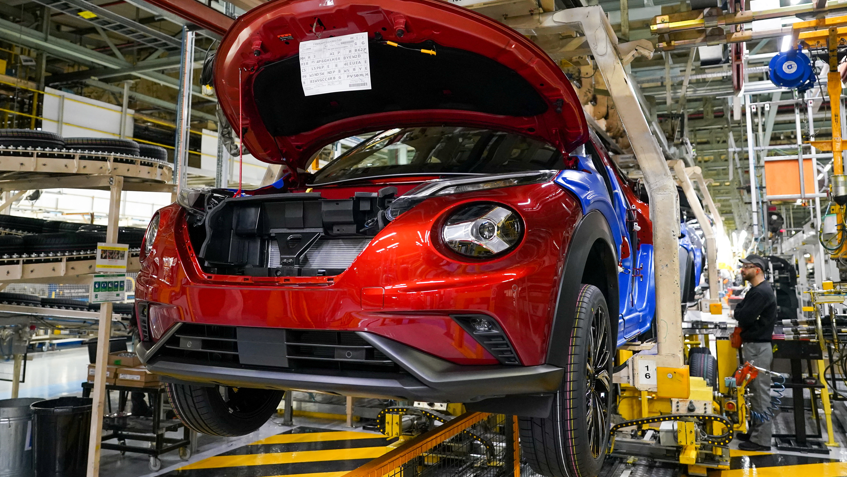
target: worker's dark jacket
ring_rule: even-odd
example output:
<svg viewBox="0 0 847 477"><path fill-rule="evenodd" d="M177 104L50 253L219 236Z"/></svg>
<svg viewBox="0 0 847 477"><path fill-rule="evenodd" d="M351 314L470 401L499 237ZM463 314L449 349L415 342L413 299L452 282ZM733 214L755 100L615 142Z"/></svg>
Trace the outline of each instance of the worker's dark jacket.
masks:
<svg viewBox="0 0 847 477"><path fill-rule="evenodd" d="M742 330L741 335L743 342L771 342L775 323L777 306L773 289L768 281L764 281L757 286L751 288L747 293L744 299L735 307L734 316Z"/></svg>

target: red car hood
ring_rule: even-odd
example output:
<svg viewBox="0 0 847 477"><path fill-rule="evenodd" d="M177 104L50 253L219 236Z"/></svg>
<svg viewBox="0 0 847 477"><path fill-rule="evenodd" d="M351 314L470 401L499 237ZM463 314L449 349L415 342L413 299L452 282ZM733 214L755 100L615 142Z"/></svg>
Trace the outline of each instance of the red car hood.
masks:
<svg viewBox="0 0 847 477"><path fill-rule="evenodd" d="M215 87L222 109L236 132L240 123L245 145L254 156L269 163L285 163L302 169L317 150L333 141L368 131L407 126L449 125L481 127L514 132L543 139L567 152L586 140L588 127L579 101L564 73L544 51L512 29L472 11L438 0L277 0L252 10L238 19L222 40L215 64ZM321 74L320 65L301 68L300 48L307 42L361 33L359 47L366 43L370 88L306 95L301 79ZM331 67L347 66L336 61ZM304 52L318 44L306 45Z"/></svg>

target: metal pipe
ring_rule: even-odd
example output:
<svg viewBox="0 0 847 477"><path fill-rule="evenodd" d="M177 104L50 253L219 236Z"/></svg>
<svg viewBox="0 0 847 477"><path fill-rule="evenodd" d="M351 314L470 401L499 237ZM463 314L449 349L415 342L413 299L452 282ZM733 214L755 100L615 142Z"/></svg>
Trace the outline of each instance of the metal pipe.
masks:
<svg viewBox="0 0 847 477"><path fill-rule="evenodd" d="M64 117L65 95L61 93L58 97L58 112L57 125L57 129L56 133L61 136L63 132Z"/></svg>
<svg viewBox="0 0 847 477"><path fill-rule="evenodd" d="M756 184L755 171L756 154L755 153L755 140L753 136L751 109L749 104L750 100L750 95L745 95L745 104L747 133L748 155L749 178L750 184L749 184L751 199L751 206L753 233L753 238L758 238L760 234L758 222L758 193Z"/></svg>
<svg viewBox="0 0 847 477"><path fill-rule="evenodd" d="M127 127L128 110L129 92L129 88L131 83L128 81L123 82L123 92L122 101L121 116L119 132L121 140L127 137L126 131Z"/></svg>
<svg viewBox="0 0 847 477"><path fill-rule="evenodd" d="M800 120L800 110L797 104L794 108L795 116L796 135L797 147L797 158L799 171L800 189L800 193L801 197L805 197L806 195L804 173L805 158L803 156L803 151L802 132ZM816 173L816 167L813 171L813 181ZM798 94L795 90L795 99L798 99Z"/></svg>
<svg viewBox="0 0 847 477"><path fill-rule="evenodd" d="M815 273L815 285L819 290L823 282L827 280L825 276L826 272L825 262L826 258L823 247L819 240L816 240L814 251L816 256L814 261ZM814 101L810 99L807 102L807 108L809 135L809 140L813 142L815 138L814 119ZM821 227L821 215L820 198L814 198L814 220L815 232L820 231ZM811 146L811 154L816 157L816 149ZM817 179L815 182L815 192L819 193ZM808 91L806 94L808 99Z"/></svg>
<svg viewBox="0 0 847 477"><path fill-rule="evenodd" d="M650 357L670 367L682 367L684 363L680 289L678 237L680 232L679 199L673 177L659 145L651 131L632 86L632 81L618 58L615 46L618 38L609 36L613 30L601 7L594 6L561 10L553 14L553 19L556 24L581 26L609 92L620 115L628 136L633 138L632 147L642 172L650 200L650 214L653 221L654 263L656 290L656 317L659 355ZM646 390L651 386L636 381L636 386Z"/></svg>
<svg viewBox="0 0 847 477"><path fill-rule="evenodd" d="M704 211L688 176L688 172L682 160L672 161L674 170L677 178L677 182L681 187L687 198L690 206L701 227L704 235L707 255L708 276L709 284L709 297L711 302L717 302L719 295L719 284L717 268L717 261L716 240L714 231L709 220ZM708 196L708 191L704 195Z"/></svg>
<svg viewBox="0 0 847 477"><path fill-rule="evenodd" d="M177 193L186 187L187 177L188 145L190 123L193 79L193 71L195 32L184 26L183 31L183 41L181 51L181 58L179 78L180 82L180 88L177 108L176 135L174 161L174 180L177 187Z"/></svg>

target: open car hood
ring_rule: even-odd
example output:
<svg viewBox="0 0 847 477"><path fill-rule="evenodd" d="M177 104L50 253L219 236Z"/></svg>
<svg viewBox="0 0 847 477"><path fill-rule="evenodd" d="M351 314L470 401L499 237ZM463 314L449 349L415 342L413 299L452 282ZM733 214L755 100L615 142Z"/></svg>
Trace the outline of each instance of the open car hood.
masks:
<svg viewBox="0 0 847 477"><path fill-rule="evenodd" d="M252 10L238 19L222 40L215 63L215 88L223 111L235 131L242 130L244 146L257 158L270 163L283 163L302 169L317 150L335 140L369 131L408 126L450 125L483 127L536 137L568 152L588 138L588 127L579 101L564 73L544 51L512 29L472 11L438 0L277 0ZM371 88L306 95L300 78L322 73L314 67L301 68L300 48L306 42L353 35L367 45Z"/></svg>

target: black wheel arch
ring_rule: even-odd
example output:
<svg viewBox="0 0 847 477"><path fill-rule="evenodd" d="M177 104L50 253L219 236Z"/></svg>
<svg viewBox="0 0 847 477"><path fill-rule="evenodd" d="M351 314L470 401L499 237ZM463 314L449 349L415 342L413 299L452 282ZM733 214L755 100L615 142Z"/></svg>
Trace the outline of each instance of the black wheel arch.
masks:
<svg viewBox="0 0 847 477"><path fill-rule="evenodd" d="M567 341L571 335L574 318L573 314L579 298L580 284L590 284L596 286L604 294L611 316L612 335L616 342L618 334L618 319L620 312L618 278L618 258L611 230L605 217L601 212L596 210L590 212L578 223L569 243L567 250L549 337L546 363L563 368L567 361L568 347L558 345ZM603 266L586 266L597 261Z"/></svg>

